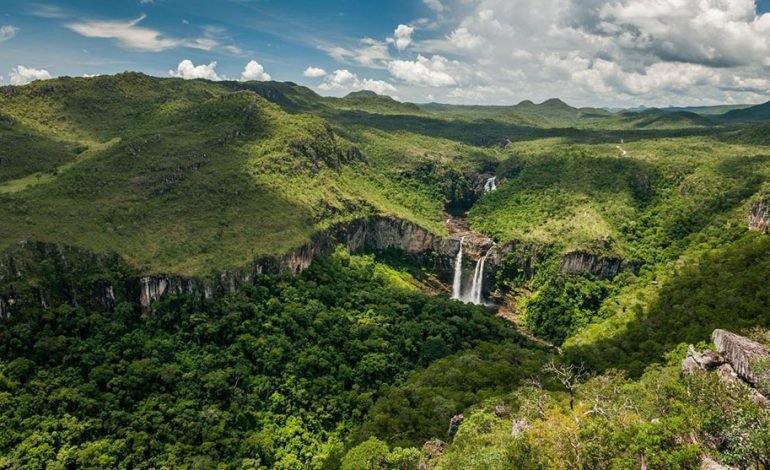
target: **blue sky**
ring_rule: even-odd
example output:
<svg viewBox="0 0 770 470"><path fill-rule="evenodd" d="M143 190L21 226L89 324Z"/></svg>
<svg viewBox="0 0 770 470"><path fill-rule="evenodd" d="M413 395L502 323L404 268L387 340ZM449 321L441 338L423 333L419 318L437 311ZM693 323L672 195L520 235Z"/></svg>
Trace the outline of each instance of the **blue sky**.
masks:
<svg viewBox="0 0 770 470"><path fill-rule="evenodd" d="M770 59L770 0L595 0L387 0L383 1L239 0L101 0L40 1L3 0L0 10L0 85L63 75L105 74L134 70L157 76L221 79L270 79L299 82L323 94L342 95L354 90L369 89L405 100L503 104L559 97L578 105L674 105L767 101Z"/></svg>

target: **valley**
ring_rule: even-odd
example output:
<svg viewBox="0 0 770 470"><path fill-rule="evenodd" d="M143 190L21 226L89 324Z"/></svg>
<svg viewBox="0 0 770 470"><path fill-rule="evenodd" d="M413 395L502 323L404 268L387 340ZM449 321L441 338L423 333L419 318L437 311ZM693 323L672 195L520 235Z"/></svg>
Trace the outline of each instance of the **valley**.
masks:
<svg viewBox="0 0 770 470"><path fill-rule="evenodd" d="M380 468L395 469L538 468L700 468L705 461L741 468L769 468L770 410L765 404L770 323L770 154L767 105L610 111L597 108L575 108L557 99L506 106L464 106L404 103L369 91L332 99L290 82L181 80L130 72L87 78L60 78L0 88L0 385L0 468L147 468Z"/></svg>

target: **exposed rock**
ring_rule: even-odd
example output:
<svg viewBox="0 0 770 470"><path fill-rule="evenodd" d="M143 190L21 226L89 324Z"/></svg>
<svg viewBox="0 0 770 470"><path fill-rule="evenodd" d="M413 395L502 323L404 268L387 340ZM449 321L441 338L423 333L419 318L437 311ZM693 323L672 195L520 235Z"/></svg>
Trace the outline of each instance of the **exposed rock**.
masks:
<svg viewBox="0 0 770 470"><path fill-rule="evenodd" d="M707 456L704 456L701 465L701 470L738 470L736 467L726 466L719 463Z"/></svg>
<svg viewBox="0 0 770 470"><path fill-rule="evenodd" d="M448 431L448 435L450 439L455 436L460 426L464 420L464 416L461 414L451 417Z"/></svg>
<svg viewBox="0 0 770 470"><path fill-rule="evenodd" d="M351 251L373 251L378 252L394 249L433 263L436 270L450 273L452 262L459 247L459 240L440 237L413 223L404 220L384 217L371 217L336 225L312 236L309 242L283 255L262 257L241 268L219 272L206 277L196 278L164 274L140 275L127 266L116 254L98 254L76 248L39 242L24 242L0 255L0 317L11 316L15 304L37 302L44 308L61 303L112 309L118 301L138 302L145 311L155 302L168 295L197 295L205 299L217 298L236 291L240 286L253 284L255 277L262 274L298 274L309 267L313 260L331 254L337 244L343 244ZM16 293L27 287L32 293L20 299Z"/></svg>
<svg viewBox="0 0 770 470"><path fill-rule="evenodd" d="M757 377L753 364L757 361L770 360L770 348L733 333L724 330L718 329L712 333L712 339L717 349L730 363L737 374L741 379L752 385L756 385L759 379L766 380L770 380L767 371L761 377Z"/></svg>
<svg viewBox="0 0 770 470"><path fill-rule="evenodd" d="M605 257L584 252L576 251L567 254L562 257L560 262L559 271L565 274L592 274L610 279L615 277L620 271L623 263L621 259Z"/></svg>
<svg viewBox="0 0 770 470"><path fill-rule="evenodd" d="M512 427L511 436L514 438L520 437L522 434L528 430L530 426L526 420L527 419L514 419L512 423Z"/></svg>
<svg viewBox="0 0 770 470"><path fill-rule="evenodd" d="M752 204L748 218L748 228L752 231L767 231L770 226L770 200L766 199L761 199Z"/></svg>
<svg viewBox="0 0 770 470"><path fill-rule="evenodd" d="M493 412L494 415L499 418L507 418L511 417L512 413L512 412L511 408L502 404L499 404L494 407Z"/></svg>
<svg viewBox="0 0 770 470"><path fill-rule="evenodd" d="M690 374L697 370L703 370L705 371L714 369L725 363L725 359L712 351L708 350L701 352L696 351L693 345L689 345L687 355L682 364L682 371L686 374Z"/></svg>
<svg viewBox="0 0 770 470"><path fill-rule="evenodd" d="M420 470L427 470L434 467L437 462L443 455L449 445L445 442L438 439L433 439L426 442L423 446L421 452L419 467Z"/></svg>

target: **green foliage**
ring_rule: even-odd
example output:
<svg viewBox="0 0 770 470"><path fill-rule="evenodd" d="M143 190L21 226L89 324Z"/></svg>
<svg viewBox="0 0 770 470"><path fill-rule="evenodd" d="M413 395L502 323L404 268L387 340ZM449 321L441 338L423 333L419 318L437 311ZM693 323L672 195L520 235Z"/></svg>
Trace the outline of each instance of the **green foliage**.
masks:
<svg viewBox="0 0 770 470"><path fill-rule="evenodd" d="M508 325L475 307L401 288L371 257L351 256L340 250L332 257L316 263L299 278L260 277L254 287L213 303L186 297L169 297L157 305L152 318L141 318L128 303L119 306L113 314L63 305L47 310L29 306L0 324L0 350L4 359L0 366L0 451L14 467L36 467L53 461L65 466L91 467L120 466L141 467L216 466L270 468L321 467L340 460L343 441L365 417L373 403L411 375L421 364L432 365L437 357L471 351L488 342L507 344L523 341ZM416 449L387 449L383 468L413 468ZM494 383L502 376L489 369L487 383ZM441 344L427 353L423 344ZM474 397L467 397L462 406L474 404Z"/></svg>

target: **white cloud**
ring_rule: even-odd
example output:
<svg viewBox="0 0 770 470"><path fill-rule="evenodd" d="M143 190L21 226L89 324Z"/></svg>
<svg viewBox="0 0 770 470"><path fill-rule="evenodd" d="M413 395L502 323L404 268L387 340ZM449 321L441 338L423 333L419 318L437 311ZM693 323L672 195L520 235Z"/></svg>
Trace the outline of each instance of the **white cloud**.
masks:
<svg viewBox="0 0 770 470"><path fill-rule="evenodd" d="M450 42L459 49L470 50L476 49L485 43L482 37L472 34L466 27L461 27L452 32L451 36L449 38Z"/></svg>
<svg viewBox="0 0 770 470"><path fill-rule="evenodd" d="M126 47L133 49L158 52L180 46L185 42L178 39L164 37L159 31L138 26L139 23L145 19L147 15L143 14L136 19L128 21L112 20L101 20L85 21L77 23L70 23L65 26L75 32L89 38L98 38L115 39Z"/></svg>
<svg viewBox="0 0 770 470"><path fill-rule="evenodd" d="M337 60L343 62L350 62L362 66L372 68L385 68L385 65L391 58L386 42L380 41L370 38L365 38L360 41L361 46L350 49L338 46L321 47L328 55Z"/></svg>
<svg viewBox="0 0 770 470"><path fill-rule="evenodd" d="M319 78L324 76L328 74L327 73L324 69L310 66L305 69L305 70L303 74L305 77L312 78Z"/></svg>
<svg viewBox="0 0 770 470"><path fill-rule="evenodd" d="M439 13L443 12L445 9L444 5L442 4L440 0L423 0L423 3L429 8Z"/></svg>
<svg viewBox="0 0 770 470"><path fill-rule="evenodd" d="M410 45L412 41L412 35L414 31L414 28L404 24L400 24L394 32L394 37L393 41L399 51L406 49Z"/></svg>
<svg viewBox="0 0 770 470"><path fill-rule="evenodd" d="M185 59L178 64L176 71L172 70L169 70L169 75L179 78L188 79L205 79L214 81L218 81L222 79L216 72L217 61L213 61L207 65L201 65L195 66L190 59Z"/></svg>
<svg viewBox="0 0 770 470"><path fill-rule="evenodd" d="M459 65L459 63L450 61L442 56L434 55L429 59L419 54L416 61L400 60L391 61L388 65L388 71L396 78L411 84L428 86L433 87L440 87L456 85L457 81L450 73L451 69L453 65Z"/></svg>
<svg viewBox="0 0 770 470"><path fill-rule="evenodd" d="M11 39L16 36L20 28L10 25L2 25L0 28L0 43Z"/></svg>
<svg viewBox="0 0 770 470"><path fill-rule="evenodd" d="M235 45L223 45L223 41L229 39L222 28L212 27L205 27L203 36L195 38L176 38L167 36L157 30L140 26L141 22L147 18L147 14L143 14L137 18L129 21L121 20L86 20L66 24L65 27L83 36L91 38L113 39L126 48L144 51L158 52L180 47L184 47L209 51L220 48L235 55L242 55L243 51Z"/></svg>
<svg viewBox="0 0 770 470"><path fill-rule="evenodd" d="M28 68L19 64L18 66L12 69L9 75L11 85L24 85L33 81L51 79L52 77L48 71L44 69L40 69Z"/></svg>
<svg viewBox="0 0 770 470"><path fill-rule="evenodd" d="M369 79L361 79L355 74L346 69L336 70L325 77L324 82L317 87L321 90L329 92L345 92L365 90L373 91L379 94L391 94L399 92L392 84L381 80Z"/></svg>
<svg viewBox="0 0 770 470"><path fill-rule="evenodd" d="M263 66L254 60L250 60L245 67L241 75L241 80L246 81L251 81L255 80L260 81L267 81L271 80L271 76L267 73L265 71Z"/></svg>

